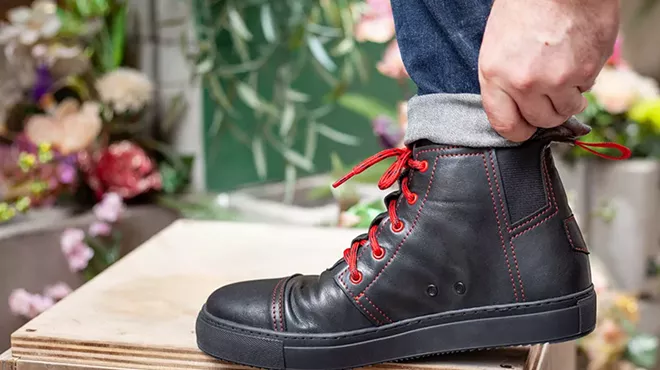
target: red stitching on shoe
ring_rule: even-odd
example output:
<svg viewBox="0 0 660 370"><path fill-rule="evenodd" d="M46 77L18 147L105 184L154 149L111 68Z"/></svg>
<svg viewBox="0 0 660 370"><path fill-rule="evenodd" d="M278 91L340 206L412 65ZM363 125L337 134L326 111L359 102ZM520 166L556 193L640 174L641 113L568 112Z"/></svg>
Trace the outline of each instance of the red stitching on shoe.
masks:
<svg viewBox="0 0 660 370"><path fill-rule="evenodd" d="M366 313L379 325L382 325L382 322L379 320L370 312L363 306L358 297L355 297L354 299L355 301L364 311Z"/></svg>
<svg viewBox="0 0 660 370"><path fill-rule="evenodd" d="M493 152L489 150L489 158L493 172L493 176L498 194L501 209L501 213L504 219L507 226L507 232L510 228L508 222L508 216L503 202L503 198L493 158ZM526 301L524 290L524 285L522 279L520 270L515 250L515 245L510 241L511 250L514 261L517 276L521 291L521 297L523 301Z"/></svg>
<svg viewBox="0 0 660 370"><path fill-rule="evenodd" d="M279 315L280 321L281 331L285 332L285 324L283 312L283 296L285 289L286 285L286 279L285 281L281 287L279 297Z"/></svg>
<svg viewBox="0 0 660 370"><path fill-rule="evenodd" d="M565 231L572 249L586 253L590 253L590 251L586 248L576 247L574 243L572 238L572 234L568 226L568 222L575 219L575 215L571 215L571 216L564 220L563 223Z"/></svg>
<svg viewBox="0 0 660 370"><path fill-rule="evenodd" d="M416 158L422 153L435 152L440 152L453 149L460 149L463 147L455 146L445 146L447 147L431 149L421 150L419 151L415 154Z"/></svg>
<svg viewBox="0 0 660 370"><path fill-rule="evenodd" d="M371 305L372 306L389 322L392 323L393 321L381 310L365 295L367 294L362 294L362 295Z"/></svg>
<svg viewBox="0 0 660 370"><path fill-rule="evenodd" d="M273 291L272 298L272 309L273 327L275 331L278 331L277 323L278 323L276 316L277 309L276 304L276 295L279 287L286 278L282 278L276 285Z"/></svg>
<svg viewBox="0 0 660 370"><path fill-rule="evenodd" d="M509 261L506 246L502 232L498 213L497 209L497 205L493 191L493 188L491 180L485 153L481 153L483 161L485 172L486 173L489 186L489 189L493 205L493 211L496 218L497 226L502 248L504 254L507 267L509 275L512 285L514 296L517 303L519 300L517 290L515 282Z"/></svg>
<svg viewBox="0 0 660 370"><path fill-rule="evenodd" d="M521 295L523 302L527 300L526 299L523 282L522 279L519 267L515 250L515 246L512 240L510 243L512 254L514 261L517 273L518 280L520 285L521 293Z"/></svg>
<svg viewBox="0 0 660 370"><path fill-rule="evenodd" d="M361 293L366 292L375 282L378 278L383 272L391 263L398 253L404 243L415 228L428 197L434 178L438 162L440 158L451 157L483 156L483 153L466 153L462 154L451 154L441 155L437 155L434 163L430 181L428 186L423 200L412 224L411 227L398 245L393 254L377 275L373 279L362 291ZM438 150L428 150L431 151L440 151Z"/></svg>

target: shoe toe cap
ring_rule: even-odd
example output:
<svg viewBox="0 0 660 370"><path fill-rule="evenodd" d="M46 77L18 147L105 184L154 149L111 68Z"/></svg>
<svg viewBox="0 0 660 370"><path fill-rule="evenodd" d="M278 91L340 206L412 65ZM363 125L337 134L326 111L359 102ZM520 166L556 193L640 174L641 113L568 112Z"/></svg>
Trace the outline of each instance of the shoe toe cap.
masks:
<svg viewBox="0 0 660 370"><path fill-rule="evenodd" d="M239 324L264 329L273 329L274 325L273 310L273 305L278 303L273 303L274 296L278 296L282 279L269 279L236 283L222 287L211 294L206 303L206 311L213 316L222 320L228 321Z"/></svg>

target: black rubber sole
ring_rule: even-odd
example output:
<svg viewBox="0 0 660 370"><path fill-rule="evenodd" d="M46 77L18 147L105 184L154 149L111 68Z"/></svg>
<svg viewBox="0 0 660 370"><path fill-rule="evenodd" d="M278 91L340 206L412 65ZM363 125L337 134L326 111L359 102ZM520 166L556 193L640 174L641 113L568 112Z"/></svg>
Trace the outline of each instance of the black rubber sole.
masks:
<svg viewBox="0 0 660 370"><path fill-rule="evenodd" d="M591 288L583 292L564 297L536 302L487 307L442 313L357 331L327 334L307 334L285 333L247 327L213 317L203 308L199 315L196 326L198 347L203 351L216 358L248 366L271 369L346 369L437 354L502 347L561 342L576 339L592 332L596 322L596 294Z"/></svg>

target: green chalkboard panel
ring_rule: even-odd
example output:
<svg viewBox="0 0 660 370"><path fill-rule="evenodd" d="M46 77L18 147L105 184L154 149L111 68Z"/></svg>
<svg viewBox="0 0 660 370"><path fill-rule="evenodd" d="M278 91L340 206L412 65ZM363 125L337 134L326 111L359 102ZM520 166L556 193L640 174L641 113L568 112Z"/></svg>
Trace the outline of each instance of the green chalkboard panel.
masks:
<svg viewBox="0 0 660 370"><path fill-rule="evenodd" d="M211 191L224 191L261 182L255 169L251 148L237 140L228 130L223 130L220 135L211 136L210 131L213 121L215 107L209 91L204 90L204 136L207 188ZM381 149L372 132L371 124L366 118L338 106L331 113L319 121L338 130L361 138L361 144L353 147L335 143L328 139L320 136L314 162L315 167L313 172L309 173L299 170L297 175L302 176L329 171L330 165L330 155L334 152L338 153L344 162L353 164ZM355 81L348 91L375 97L395 110L397 101L401 100L403 95L397 82L380 75L374 67L384 52L385 45L367 44L361 46L370 66L369 80L365 83ZM301 76L294 88L311 96L313 101L321 101L330 88L315 72L311 65ZM284 177L285 160L275 151L267 146L268 172L267 181L281 181ZM254 115L245 114L246 106L238 109L240 117L232 121L247 133L253 132L255 126ZM266 69L260 76L259 94L267 98L272 88L270 76L274 76L275 71ZM296 132L295 148L303 152L306 132Z"/></svg>

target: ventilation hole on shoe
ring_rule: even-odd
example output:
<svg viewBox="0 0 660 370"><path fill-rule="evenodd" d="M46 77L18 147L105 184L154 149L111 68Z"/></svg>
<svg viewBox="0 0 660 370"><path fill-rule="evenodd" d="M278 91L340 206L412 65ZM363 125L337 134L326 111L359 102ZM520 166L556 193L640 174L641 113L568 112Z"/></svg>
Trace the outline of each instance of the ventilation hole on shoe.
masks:
<svg viewBox="0 0 660 370"><path fill-rule="evenodd" d="M513 367L512 365L508 364L501 364L500 367L503 368L508 369L512 369Z"/></svg>
<svg viewBox="0 0 660 370"><path fill-rule="evenodd" d="M427 286L426 292L428 296L433 297L437 296L438 292L438 290L436 286L432 284L431 284Z"/></svg>
<svg viewBox="0 0 660 370"><path fill-rule="evenodd" d="M459 281L460 282L455 283L454 286L454 290L455 290L457 294L462 295L466 293L466 287L464 283Z"/></svg>

